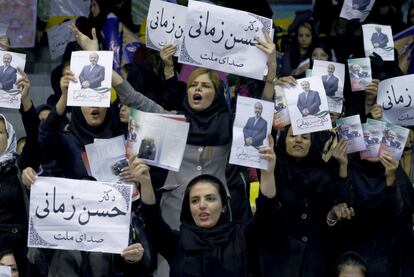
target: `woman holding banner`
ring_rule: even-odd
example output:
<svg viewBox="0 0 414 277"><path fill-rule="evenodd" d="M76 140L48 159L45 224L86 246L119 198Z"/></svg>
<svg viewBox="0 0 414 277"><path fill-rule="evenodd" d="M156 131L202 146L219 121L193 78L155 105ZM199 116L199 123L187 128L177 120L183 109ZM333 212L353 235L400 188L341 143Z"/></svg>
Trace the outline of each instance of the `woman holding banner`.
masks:
<svg viewBox="0 0 414 277"><path fill-rule="evenodd" d="M250 248L254 239L266 232L272 211L278 210L275 200L276 191L273 173L276 161L276 157L272 147L267 147L260 150L261 156L269 161L268 170L261 170L261 180L260 191L255 218L247 226L240 223L232 222L227 189L220 179L214 176L206 174L199 175L190 181L186 188L182 205L179 231L175 231L163 221L157 206L148 166L142 161L134 157L130 158L129 167L120 174L125 181L133 181L140 186L141 198L144 205L144 214L147 219L147 225L151 233L155 235L159 251L168 261L171 268L169 276L217 276L238 277L249 276L249 260ZM269 142L273 145L273 139L269 136Z"/></svg>

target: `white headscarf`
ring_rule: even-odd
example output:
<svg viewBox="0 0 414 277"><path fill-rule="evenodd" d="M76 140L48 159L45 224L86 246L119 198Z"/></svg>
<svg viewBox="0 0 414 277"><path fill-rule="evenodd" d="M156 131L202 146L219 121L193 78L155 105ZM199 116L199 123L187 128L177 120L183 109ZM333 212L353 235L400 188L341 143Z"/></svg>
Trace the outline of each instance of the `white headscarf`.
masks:
<svg viewBox="0 0 414 277"><path fill-rule="evenodd" d="M4 120L8 137L7 142L7 146L4 152L0 154L0 167L2 167L6 165L15 161L16 155L16 143L17 145L15 132L13 126L7 120L3 114L0 114L0 118Z"/></svg>

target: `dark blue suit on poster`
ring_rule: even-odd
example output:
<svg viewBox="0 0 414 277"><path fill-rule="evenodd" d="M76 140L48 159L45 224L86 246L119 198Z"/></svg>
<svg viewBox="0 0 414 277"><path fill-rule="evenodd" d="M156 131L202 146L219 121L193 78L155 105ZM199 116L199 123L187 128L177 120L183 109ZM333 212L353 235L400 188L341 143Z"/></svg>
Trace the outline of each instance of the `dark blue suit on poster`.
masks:
<svg viewBox="0 0 414 277"><path fill-rule="evenodd" d="M85 81L89 81L89 88L96 88L100 87L102 82L105 78L105 68L102 66L97 64L91 69L92 65L85 66L82 70L79 76L79 79L81 84Z"/></svg>
<svg viewBox="0 0 414 277"><path fill-rule="evenodd" d="M297 106L302 116L311 115L315 115L318 111L319 113L319 107L321 104L321 102L319 94L317 91L309 90L307 93L307 97L305 92L300 93L298 99ZM307 108L309 113L307 114L306 114L302 111L306 108Z"/></svg>
<svg viewBox="0 0 414 277"><path fill-rule="evenodd" d="M353 5L358 5L357 10L361 11L365 10L368 6L370 4L371 0L353 0L352 3L353 7L355 6Z"/></svg>
<svg viewBox="0 0 414 277"><path fill-rule="evenodd" d="M371 41L374 47L377 48L384 48L386 47L389 40L387 35L383 33L377 32L376 32L372 34ZM376 47L375 44L378 44Z"/></svg>
<svg viewBox="0 0 414 277"><path fill-rule="evenodd" d="M13 84L16 82L17 76L17 70L13 67L8 65L5 71L5 66L3 65L4 66L0 66L0 82L2 85L2 89L5 90L9 90L13 88Z"/></svg>
<svg viewBox="0 0 414 277"><path fill-rule="evenodd" d="M334 96L336 91L338 90L338 86L339 80L336 76L332 75L331 76L327 75L323 75L325 76L322 76L322 79L325 90L327 96Z"/></svg>
<svg viewBox="0 0 414 277"><path fill-rule="evenodd" d="M252 140L251 146L257 147L263 145L263 142L266 137L267 131L267 122L260 115L257 120L257 121L255 125L256 117L250 117L247 122L243 129L244 138L245 140L250 137Z"/></svg>

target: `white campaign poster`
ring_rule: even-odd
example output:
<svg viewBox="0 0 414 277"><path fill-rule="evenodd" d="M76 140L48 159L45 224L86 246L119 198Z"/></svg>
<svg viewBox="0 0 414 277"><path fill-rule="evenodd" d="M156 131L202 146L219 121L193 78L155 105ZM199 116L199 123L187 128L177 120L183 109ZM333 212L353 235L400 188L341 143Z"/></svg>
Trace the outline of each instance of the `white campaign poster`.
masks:
<svg viewBox="0 0 414 277"><path fill-rule="evenodd" d="M288 110L287 105L286 97L285 97L283 88L280 86L275 86L275 102L273 122L273 128L278 129L282 128L290 124L290 119Z"/></svg>
<svg viewBox="0 0 414 277"><path fill-rule="evenodd" d="M343 117L336 120L336 128L339 139L347 141L347 153L352 153L362 151L366 149L361 122L359 114L354 116Z"/></svg>
<svg viewBox="0 0 414 277"><path fill-rule="evenodd" d="M295 86L284 87L285 95L286 96L293 134L295 135L315 132L333 128L332 127L327 99L321 77L317 76L308 78L298 79Z"/></svg>
<svg viewBox="0 0 414 277"><path fill-rule="evenodd" d="M147 18L146 37L146 46L151 49L160 50L169 44L173 44L178 47L175 56L179 56L181 43L184 37L184 28L187 11L187 7L159 0L151 0L151 2Z"/></svg>
<svg viewBox="0 0 414 277"><path fill-rule="evenodd" d="M105 107L110 107L110 101L111 79L112 75L113 51L77 51L72 53L70 68L75 75L77 82L70 82L68 93L68 106L82 106Z"/></svg>
<svg viewBox="0 0 414 277"><path fill-rule="evenodd" d="M135 154L139 159L143 159L148 164L174 171L179 171L184 155L189 129L189 124L184 117L165 114L147 113L131 108L130 111L129 128L127 146L127 151L128 157Z"/></svg>
<svg viewBox="0 0 414 277"><path fill-rule="evenodd" d="M55 249L76 250L113 253L120 254L128 245L129 239L131 200L132 186L130 185L49 177L39 177L31 188L30 201L28 247L49 248Z"/></svg>
<svg viewBox="0 0 414 277"><path fill-rule="evenodd" d="M237 99L236 115L233 127L233 137L229 163L255 168L267 169L268 165L267 160L260 158L259 150L264 147L268 147L268 138L267 138L271 131L274 111L274 103L253 98L239 96Z"/></svg>
<svg viewBox="0 0 414 277"><path fill-rule="evenodd" d="M261 40L265 40L262 29L268 33L272 33L272 20L270 19L246 12L218 6L197 1L189 1L188 9L185 28L185 35L180 52L179 62L212 69L260 80L267 74L267 55L257 47L255 37L258 36Z"/></svg>
<svg viewBox="0 0 414 277"><path fill-rule="evenodd" d="M55 26L47 31L48 42L51 59L55 59L63 55L65 50L68 43L76 40L74 36L68 27L70 24L74 24L76 20L70 20L68 21L62 23L62 24Z"/></svg>
<svg viewBox="0 0 414 277"><path fill-rule="evenodd" d="M365 56L367 57L372 56L374 52L380 56L381 56L384 61L394 61L394 44L391 26L385 25L370 24L362 25L364 45Z"/></svg>
<svg viewBox="0 0 414 277"><path fill-rule="evenodd" d="M399 125L408 126L414 126L414 90L413 86L414 82L414 75L406 75L404 76L392 78L381 81L379 85L377 99L377 104L381 105L383 112L383 118L385 121Z"/></svg>
<svg viewBox="0 0 414 277"><path fill-rule="evenodd" d="M12 52L4 51L0 51L0 107L18 109L20 108L21 100L21 92L22 88L16 86L16 82L21 76L17 69L18 67L24 71L26 59L26 55Z"/></svg>
<svg viewBox="0 0 414 277"><path fill-rule="evenodd" d="M327 97L329 109L330 112L341 113L342 111L344 95L343 94L345 75L345 65L343 64L327 61L315 60L312 70L312 76L321 76Z"/></svg>
<svg viewBox="0 0 414 277"><path fill-rule="evenodd" d="M340 17L343 18L350 20L355 19L359 19L360 22L363 22L368 16L375 2L375 0L344 0L342 8L340 13Z"/></svg>

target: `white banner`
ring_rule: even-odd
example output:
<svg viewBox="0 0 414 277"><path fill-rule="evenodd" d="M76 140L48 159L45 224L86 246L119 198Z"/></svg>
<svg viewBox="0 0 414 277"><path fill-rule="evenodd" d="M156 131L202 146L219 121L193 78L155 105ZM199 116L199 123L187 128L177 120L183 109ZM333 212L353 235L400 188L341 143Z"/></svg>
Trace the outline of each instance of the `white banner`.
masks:
<svg viewBox="0 0 414 277"><path fill-rule="evenodd" d="M100 252L119 253L128 246L132 187L131 185L68 179L49 177L39 177L31 188L30 203L29 224L28 247L33 247Z"/></svg>
<svg viewBox="0 0 414 277"><path fill-rule="evenodd" d="M404 76L387 79L380 82L378 90L377 103L383 108L383 119L388 122L400 125L409 126L414 126L414 91L412 85L414 82L414 75L407 75Z"/></svg>
<svg viewBox="0 0 414 277"><path fill-rule="evenodd" d="M76 40L74 36L68 27L70 24L74 24L76 20L71 20L63 23L48 30L47 34L48 38L48 42L51 59L55 59L63 55L65 51L66 47L69 42L74 41Z"/></svg>
<svg viewBox="0 0 414 277"><path fill-rule="evenodd" d="M178 58L180 51L179 51L184 35L184 28L187 10L187 7L176 4L174 4L164 1L156 0L152 0L147 17L146 40L146 46L156 50L160 50L168 44L173 44L177 46L177 50L175 54Z"/></svg>
<svg viewBox="0 0 414 277"><path fill-rule="evenodd" d="M272 20L250 13L209 4L197 1L189 1L188 9L185 28L185 35L180 52L179 62L226 72L256 79L262 80L267 71L267 55L256 47L255 37L258 36L261 40L265 40L262 29L263 27L266 32L271 33L272 24Z"/></svg>

